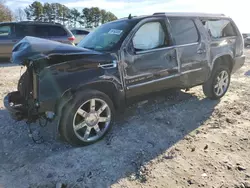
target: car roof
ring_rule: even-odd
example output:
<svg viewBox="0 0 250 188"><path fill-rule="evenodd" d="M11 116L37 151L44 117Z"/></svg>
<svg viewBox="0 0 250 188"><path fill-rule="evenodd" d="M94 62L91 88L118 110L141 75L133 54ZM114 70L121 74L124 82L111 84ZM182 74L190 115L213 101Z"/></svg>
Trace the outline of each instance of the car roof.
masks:
<svg viewBox="0 0 250 188"><path fill-rule="evenodd" d="M72 28L69 30L75 30L88 31L87 29L79 28Z"/></svg>
<svg viewBox="0 0 250 188"><path fill-rule="evenodd" d="M19 22L1 22L0 24L20 24L35 25L43 25L58 26L62 26L60 27L64 26L59 23L44 22L36 21L21 21Z"/></svg>
<svg viewBox="0 0 250 188"><path fill-rule="evenodd" d="M114 22L126 20L137 20L139 21L146 18L163 17L191 17L208 18L222 18L226 19L230 17L225 16L227 15L221 14L205 13L187 12L160 12L156 13L152 14L154 15L149 15L135 16L127 17L123 18L113 21Z"/></svg>
<svg viewBox="0 0 250 188"><path fill-rule="evenodd" d="M192 12L159 12L157 13L152 14L155 15L164 15L168 17L201 17L206 18L204 17L211 18L215 18L215 17L219 18L223 18L227 17L223 14L206 13Z"/></svg>

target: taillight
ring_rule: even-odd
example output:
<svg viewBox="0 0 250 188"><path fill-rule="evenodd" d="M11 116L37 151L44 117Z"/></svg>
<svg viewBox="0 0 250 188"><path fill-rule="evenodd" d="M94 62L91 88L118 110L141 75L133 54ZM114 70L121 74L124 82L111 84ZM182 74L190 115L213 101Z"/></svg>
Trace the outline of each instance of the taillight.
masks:
<svg viewBox="0 0 250 188"><path fill-rule="evenodd" d="M68 40L72 42L75 40L75 37L73 36L69 37L68 36Z"/></svg>

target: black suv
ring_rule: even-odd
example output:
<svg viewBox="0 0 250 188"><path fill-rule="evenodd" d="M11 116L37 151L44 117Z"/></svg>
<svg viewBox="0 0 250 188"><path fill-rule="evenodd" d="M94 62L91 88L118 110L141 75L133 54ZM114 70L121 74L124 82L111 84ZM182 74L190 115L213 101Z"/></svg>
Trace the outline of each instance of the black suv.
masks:
<svg viewBox="0 0 250 188"><path fill-rule="evenodd" d="M27 70L19 80L18 91L11 92L4 99L5 106L16 120L26 119L30 122L34 122L40 118L51 120L58 116L58 129L61 135L70 143L74 145L83 145L93 143L102 138L110 128L117 110L125 107L131 99L153 92L173 88L187 89L202 84L205 95L212 99L219 99L225 94L229 86L231 75L244 64L245 58L243 54L243 38L235 24L231 19L223 15L205 14L169 13L157 13L153 15L138 17L131 17L104 24L88 35L76 47L46 40L29 37L25 38L14 47L12 57L14 63L27 66Z"/></svg>
<svg viewBox="0 0 250 188"><path fill-rule="evenodd" d="M73 44L74 40L74 36L70 31L60 24L55 23L39 22L27 21L23 21L25 22L7 22L9 23L4 22L0 23L0 58L10 58L11 56L12 49L14 45L26 36L31 36L43 38L69 44Z"/></svg>

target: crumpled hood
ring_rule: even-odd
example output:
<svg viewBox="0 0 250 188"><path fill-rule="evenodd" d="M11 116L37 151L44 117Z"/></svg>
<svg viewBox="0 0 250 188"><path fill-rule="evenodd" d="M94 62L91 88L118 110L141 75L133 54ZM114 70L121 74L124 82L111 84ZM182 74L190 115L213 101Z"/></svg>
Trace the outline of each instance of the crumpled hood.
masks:
<svg viewBox="0 0 250 188"><path fill-rule="evenodd" d="M24 38L13 47L12 54L12 59L11 61L16 64L23 65L27 62L27 60L35 61L41 59L49 59L50 56L55 55L60 55L64 56L71 55L89 55L93 54L94 55L98 55L102 54L102 53L87 49L78 47L75 46L54 41L35 37L29 37L29 36Z"/></svg>

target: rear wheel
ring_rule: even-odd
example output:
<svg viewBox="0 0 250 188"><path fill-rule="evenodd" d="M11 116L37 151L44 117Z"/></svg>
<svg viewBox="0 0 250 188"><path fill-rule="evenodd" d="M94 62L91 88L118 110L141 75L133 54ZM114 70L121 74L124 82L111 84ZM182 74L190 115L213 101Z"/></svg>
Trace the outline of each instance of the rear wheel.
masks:
<svg viewBox="0 0 250 188"><path fill-rule="evenodd" d="M113 121L114 115L114 108L112 102L107 95L101 92L91 90L93 91L83 92L77 93L74 100L69 103L62 115L60 129L60 133L66 141L73 145L86 145L94 143L98 141L104 137L106 133L110 130Z"/></svg>
<svg viewBox="0 0 250 188"><path fill-rule="evenodd" d="M224 65L218 65L213 72L211 76L208 81L203 84L203 91L206 96L211 99L218 99L224 96L227 91L230 84L231 71L230 70L228 66Z"/></svg>

